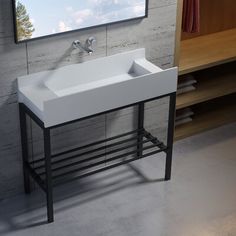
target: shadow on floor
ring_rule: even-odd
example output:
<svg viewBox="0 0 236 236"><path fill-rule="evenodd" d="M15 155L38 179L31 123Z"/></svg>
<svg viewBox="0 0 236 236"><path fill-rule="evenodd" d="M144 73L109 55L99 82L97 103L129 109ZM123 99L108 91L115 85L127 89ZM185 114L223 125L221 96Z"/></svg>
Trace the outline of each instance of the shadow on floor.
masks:
<svg viewBox="0 0 236 236"><path fill-rule="evenodd" d="M139 168L132 164L128 164L119 168L82 179L75 182L68 183L54 189L54 213L56 214L59 212L67 210L90 202L122 190L126 188L138 186L144 184L161 182L165 179L149 179ZM0 203L1 212L0 215L0 225L4 225L6 227L0 229L0 235L6 234L6 233L18 230L22 230L27 228L36 227L47 223L46 218L46 209L45 194L39 189L38 189L29 195L22 195L19 199L19 197L4 201Z"/></svg>

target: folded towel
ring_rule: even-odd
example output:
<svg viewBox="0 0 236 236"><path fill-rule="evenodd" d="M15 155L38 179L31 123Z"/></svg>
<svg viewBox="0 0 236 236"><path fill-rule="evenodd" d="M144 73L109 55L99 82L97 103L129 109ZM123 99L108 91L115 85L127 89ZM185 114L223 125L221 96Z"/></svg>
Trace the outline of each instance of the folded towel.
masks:
<svg viewBox="0 0 236 236"><path fill-rule="evenodd" d="M176 121L182 120L183 119L188 118L194 115L194 113L191 108L183 108L185 109L177 110L176 113Z"/></svg>
<svg viewBox="0 0 236 236"><path fill-rule="evenodd" d="M200 0L184 0L183 10L183 14L182 27L183 32L192 33L200 32Z"/></svg>
<svg viewBox="0 0 236 236"><path fill-rule="evenodd" d="M191 122L193 119L191 117L187 117L189 118L186 118L179 120L175 122L175 126L177 126L185 124Z"/></svg>
<svg viewBox="0 0 236 236"><path fill-rule="evenodd" d="M192 84L191 86L187 86L179 89L177 91L177 95L179 95L192 91L196 90L196 89Z"/></svg>
<svg viewBox="0 0 236 236"><path fill-rule="evenodd" d="M179 81L181 82L178 84L178 89L179 89L193 85L197 83L197 80L193 79L189 80L183 81Z"/></svg>

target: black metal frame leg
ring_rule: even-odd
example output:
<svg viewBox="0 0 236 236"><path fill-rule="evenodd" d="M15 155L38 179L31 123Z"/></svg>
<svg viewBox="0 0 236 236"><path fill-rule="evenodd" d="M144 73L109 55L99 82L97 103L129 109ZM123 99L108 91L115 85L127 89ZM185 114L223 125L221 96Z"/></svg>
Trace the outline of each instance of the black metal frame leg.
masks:
<svg viewBox="0 0 236 236"><path fill-rule="evenodd" d="M50 129L45 128L43 131L44 137L44 144L45 162L45 169L46 177L45 181L46 187L47 205L47 211L48 223L50 223L54 221L53 202L53 192L52 179L51 160L51 146L50 133Z"/></svg>
<svg viewBox="0 0 236 236"><path fill-rule="evenodd" d="M20 123L21 139L22 151L23 167L24 183L24 187L25 193L29 194L31 191L30 180L30 176L29 172L27 168L27 164L29 161L28 146L27 141L28 143L27 136L27 131L26 114L23 108L22 109L22 104L19 104L19 109Z"/></svg>
<svg viewBox="0 0 236 236"><path fill-rule="evenodd" d="M168 127L167 146L166 157L165 176L165 180L167 181L171 179L171 174L172 160L173 146L174 136L175 118L176 100L176 93L172 93L170 96L169 101L169 114Z"/></svg>
<svg viewBox="0 0 236 236"><path fill-rule="evenodd" d="M143 142L142 144L143 139L143 135L144 121L144 102L142 102L138 104L138 124L139 134L137 142L138 142L137 146L138 152L137 150L137 155L138 157L142 156L143 152Z"/></svg>

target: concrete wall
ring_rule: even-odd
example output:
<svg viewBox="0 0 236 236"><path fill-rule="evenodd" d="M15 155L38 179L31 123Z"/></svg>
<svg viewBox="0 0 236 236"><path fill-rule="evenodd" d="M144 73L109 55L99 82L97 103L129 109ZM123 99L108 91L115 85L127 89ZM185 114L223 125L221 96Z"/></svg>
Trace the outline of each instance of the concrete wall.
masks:
<svg viewBox="0 0 236 236"><path fill-rule="evenodd" d="M146 47L148 59L165 69L173 65L174 42L176 18L176 0L150 0L149 9L149 17L145 19L116 24L111 26L96 28L49 38L27 43L16 45L13 38L13 28L11 6L11 0L0 0L0 200L23 192L22 174L21 165L21 152L20 141L18 108L16 90L16 77L27 74L92 59L142 47ZM58 129L53 132L53 150L63 149L67 146L72 146L93 140L106 137L132 129L136 124L135 120L136 108L130 108L124 110L95 118ZM148 128L163 137L167 122L167 104L168 100L164 99L158 102L151 103L146 106L145 123ZM42 155L42 140L41 133L34 123L28 120L29 147L30 155L38 156ZM87 55L79 53L71 48L72 41L78 38L83 40L92 35L96 37L98 44L95 52L91 57Z"/></svg>

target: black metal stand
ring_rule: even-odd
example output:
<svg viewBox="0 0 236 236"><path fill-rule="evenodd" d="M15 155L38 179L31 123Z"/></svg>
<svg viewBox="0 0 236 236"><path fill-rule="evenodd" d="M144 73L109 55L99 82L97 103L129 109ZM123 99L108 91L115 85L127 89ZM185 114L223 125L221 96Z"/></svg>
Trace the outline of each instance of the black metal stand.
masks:
<svg viewBox="0 0 236 236"><path fill-rule="evenodd" d="M171 176L172 155L173 145L175 107L176 93L172 93L167 95L130 105L125 107L138 105L138 126L137 130L132 131L72 149L60 153L52 154L51 149L51 138L50 131L55 128L71 123L83 120L92 117L92 116L50 127L45 128L43 122L27 107L21 103L19 104L22 146L23 167L25 192L30 194L30 177L45 191L47 199L47 217L49 223L54 221L53 202L53 187L58 184L85 177L125 164L162 152L166 152L166 159L165 180L170 180ZM164 97L169 95L169 118L167 144L166 145L144 129L144 103ZM44 157L33 161L29 161L27 141L27 136L26 115L33 119L43 131L44 141ZM108 112L125 108L121 107ZM101 167L102 163L107 165ZM123 150L127 150L126 154Z"/></svg>
<svg viewBox="0 0 236 236"><path fill-rule="evenodd" d="M165 180L170 180L171 178L172 159L173 148L174 132L175 118L176 100L176 94L172 94L171 96L170 94L169 106L169 110L168 127L167 144L166 159L165 176Z"/></svg>

